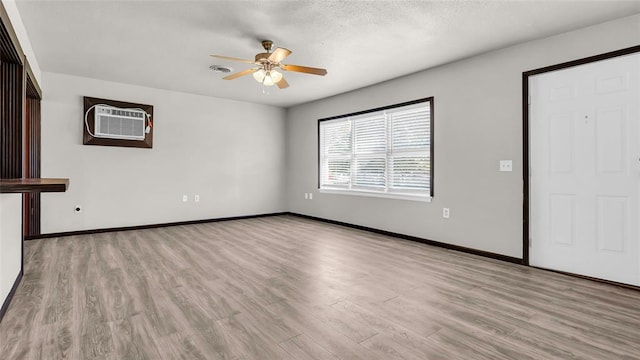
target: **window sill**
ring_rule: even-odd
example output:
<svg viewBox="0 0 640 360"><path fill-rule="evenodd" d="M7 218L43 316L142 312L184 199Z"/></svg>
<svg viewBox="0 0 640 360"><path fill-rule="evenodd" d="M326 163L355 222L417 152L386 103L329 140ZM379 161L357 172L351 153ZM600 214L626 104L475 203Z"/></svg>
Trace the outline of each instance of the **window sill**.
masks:
<svg viewBox="0 0 640 360"><path fill-rule="evenodd" d="M413 201L426 202L430 203L432 198L426 195L397 194L382 193L363 190L352 190L330 189L318 189L320 193L331 194L343 195L358 196L373 197L393 199L398 200L406 200Z"/></svg>

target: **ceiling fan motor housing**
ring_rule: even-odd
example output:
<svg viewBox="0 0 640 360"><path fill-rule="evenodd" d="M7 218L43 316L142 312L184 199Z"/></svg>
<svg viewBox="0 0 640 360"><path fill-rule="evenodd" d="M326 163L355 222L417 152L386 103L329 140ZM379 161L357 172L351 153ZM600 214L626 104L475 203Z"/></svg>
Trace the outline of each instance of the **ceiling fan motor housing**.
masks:
<svg viewBox="0 0 640 360"><path fill-rule="evenodd" d="M258 63L264 62L268 62L268 58L270 55L270 53L259 53L255 55L255 62Z"/></svg>

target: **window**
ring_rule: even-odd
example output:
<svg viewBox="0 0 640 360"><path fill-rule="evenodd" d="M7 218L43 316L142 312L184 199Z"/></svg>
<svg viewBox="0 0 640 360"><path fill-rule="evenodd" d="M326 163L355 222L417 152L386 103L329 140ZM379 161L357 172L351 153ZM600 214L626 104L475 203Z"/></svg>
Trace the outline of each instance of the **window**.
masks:
<svg viewBox="0 0 640 360"><path fill-rule="evenodd" d="M319 187L322 192L330 192L422 200L428 200L433 194L432 190L433 108L433 97L405 103L326 119L319 120Z"/></svg>

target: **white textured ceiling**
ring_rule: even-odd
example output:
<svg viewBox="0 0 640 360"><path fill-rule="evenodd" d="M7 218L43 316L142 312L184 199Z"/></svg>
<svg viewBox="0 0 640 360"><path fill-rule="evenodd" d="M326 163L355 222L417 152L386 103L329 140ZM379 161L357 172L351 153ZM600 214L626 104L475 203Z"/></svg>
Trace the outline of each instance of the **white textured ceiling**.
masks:
<svg viewBox="0 0 640 360"><path fill-rule="evenodd" d="M639 13L640 1L285 1L110 1L18 0L17 5L42 70L158 88L285 107L341 93L491 50ZM262 86L249 76L229 81L221 80L224 75L208 70L211 64L230 66L239 71L251 65L212 59L208 54L219 54L249 59L262 50L261 39L272 39L275 47L281 46L294 51L283 63L327 68L326 77L296 73L284 72L291 87L282 90L272 87L268 95L262 94Z"/></svg>

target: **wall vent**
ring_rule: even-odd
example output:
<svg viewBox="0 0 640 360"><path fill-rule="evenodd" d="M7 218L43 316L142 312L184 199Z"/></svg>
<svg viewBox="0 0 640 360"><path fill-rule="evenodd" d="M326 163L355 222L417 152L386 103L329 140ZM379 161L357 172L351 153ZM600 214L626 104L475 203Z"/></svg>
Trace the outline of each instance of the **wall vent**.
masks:
<svg viewBox="0 0 640 360"><path fill-rule="evenodd" d="M229 73L233 71L233 68L227 66L217 65L211 65L209 68L214 71L216 72L225 73Z"/></svg>

